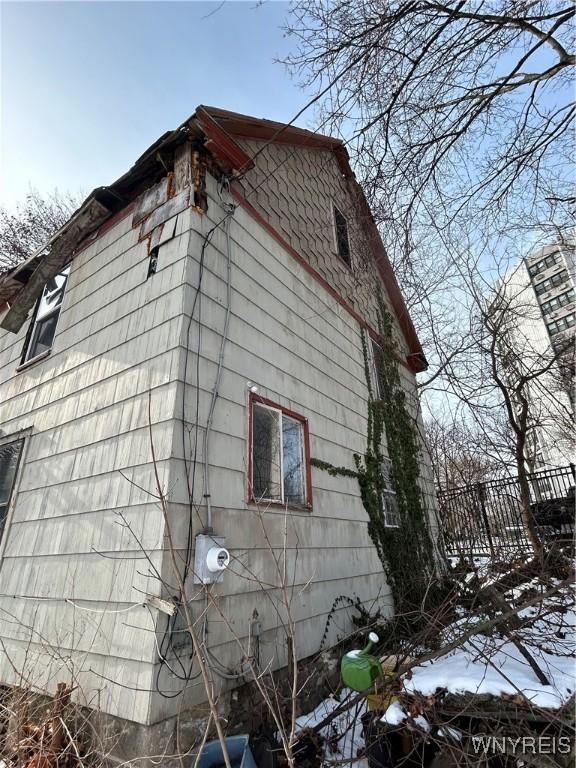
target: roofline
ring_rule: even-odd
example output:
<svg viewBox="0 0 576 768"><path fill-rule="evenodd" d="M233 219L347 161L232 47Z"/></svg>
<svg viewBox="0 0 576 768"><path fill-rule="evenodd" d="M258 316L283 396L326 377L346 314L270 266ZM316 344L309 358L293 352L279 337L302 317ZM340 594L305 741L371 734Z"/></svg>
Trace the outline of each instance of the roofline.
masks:
<svg viewBox="0 0 576 768"><path fill-rule="evenodd" d="M282 123L232 112L215 107L200 105L196 111L196 116L201 122L203 129L207 128L212 141L218 145L218 136L222 137L221 152L225 151L231 159L231 145L239 150L237 171L242 172L254 165L253 160L235 143L234 138L244 138L277 143L285 143L308 148L315 148L333 152L343 175L353 183L369 227L369 237L377 268L387 290L395 314L410 351L407 357L410 369L415 373L427 370L428 364L410 315L364 192L356 180L350 164L348 152L341 140Z"/></svg>
<svg viewBox="0 0 576 768"><path fill-rule="evenodd" d="M109 186L97 188L89 195L67 223L40 249L28 259L0 278L0 303L16 300L0 323L1 327L16 331L20 328L32 306L38 283L57 273L82 242L105 221L131 202L130 195L145 178L163 168L161 151L170 149L192 135L198 135L200 129L205 138L205 146L226 166L241 175L254 167L253 159L236 143L235 138L244 138L267 142L282 143L333 152L342 174L355 185L360 203L365 210L375 262L386 288L395 314L410 351L407 358L410 369L415 373L426 370L427 362L366 197L352 170L348 153L341 140L287 124L237 113L210 106L199 105L194 114L173 131L166 132L143 153L126 173ZM49 258L45 250L58 251Z"/></svg>
<svg viewBox="0 0 576 768"><path fill-rule="evenodd" d="M233 137L259 140L300 146L312 149L330 150L334 152L341 171L346 178L355 176L350 165L348 153L344 144L340 139L293 126L288 124L241 114L206 105L200 105L196 111L196 117L202 120L205 116L209 117L222 128L230 141ZM247 154L246 159L251 160Z"/></svg>

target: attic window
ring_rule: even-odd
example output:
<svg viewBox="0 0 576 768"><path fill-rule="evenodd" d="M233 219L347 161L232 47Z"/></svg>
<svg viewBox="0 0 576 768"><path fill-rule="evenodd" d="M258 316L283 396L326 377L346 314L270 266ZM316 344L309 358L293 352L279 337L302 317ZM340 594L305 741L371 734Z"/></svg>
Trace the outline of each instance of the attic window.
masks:
<svg viewBox="0 0 576 768"><path fill-rule="evenodd" d="M347 220L337 207L333 205L333 211L335 231L335 238L338 256L339 255L349 267L351 263L349 241Z"/></svg>
<svg viewBox="0 0 576 768"><path fill-rule="evenodd" d="M49 351L52 347L70 268L68 267L57 275L49 279L44 288L29 329L25 344L21 363L27 362Z"/></svg>

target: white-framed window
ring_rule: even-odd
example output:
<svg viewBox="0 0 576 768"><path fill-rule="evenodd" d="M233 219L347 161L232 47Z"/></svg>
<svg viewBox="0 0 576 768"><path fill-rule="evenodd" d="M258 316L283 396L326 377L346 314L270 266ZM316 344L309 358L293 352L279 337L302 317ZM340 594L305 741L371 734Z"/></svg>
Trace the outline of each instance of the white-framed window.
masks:
<svg viewBox="0 0 576 768"><path fill-rule="evenodd" d="M387 527L399 528L401 522L395 482L393 475L391 459L383 458L381 468L383 482L382 503L384 518L384 525Z"/></svg>
<svg viewBox="0 0 576 768"><path fill-rule="evenodd" d="M68 267L57 275L49 279L44 288L34 314L24 347L21 363L29 361L50 350L53 344L57 325L70 268Z"/></svg>
<svg viewBox="0 0 576 768"><path fill-rule="evenodd" d="M259 398L252 398L250 402L251 413L250 478L250 500L255 501L268 501L290 505L309 506L311 501L309 446L307 421L302 417L269 401Z"/></svg>
<svg viewBox="0 0 576 768"><path fill-rule="evenodd" d="M9 507L15 484L24 444L24 437L0 443L0 544L1 544L7 520Z"/></svg>
<svg viewBox="0 0 576 768"><path fill-rule="evenodd" d="M351 259L349 239L348 228L348 224L346 218L338 208L334 204L333 207L334 233L337 253L344 262L350 267L351 265Z"/></svg>

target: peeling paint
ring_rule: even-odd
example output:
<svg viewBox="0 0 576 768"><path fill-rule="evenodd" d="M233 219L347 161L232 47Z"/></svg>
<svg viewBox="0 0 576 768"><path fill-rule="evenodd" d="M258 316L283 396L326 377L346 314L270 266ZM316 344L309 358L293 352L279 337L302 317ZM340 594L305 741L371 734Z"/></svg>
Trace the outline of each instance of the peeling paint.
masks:
<svg viewBox="0 0 576 768"><path fill-rule="evenodd" d="M176 149L174 157L174 176L173 185L175 194L192 185L191 176L191 146L188 142Z"/></svg>
<svg viewBox="0 0 576 768"><path fill-rule="evenodd" d="M161 205L168 200L169 194L169 177L164 177L159 183L149 188L139 196L136 206L136 209L133 215L132 222L133 227L142 221Z"/></svg>
<svg viewBox="0 0 576 768"><path fill-rule="evenodd" d="M170 219L187 208L190 200L190 189L186 188L157 208L143 222L140 229L139 240L143 240L146 237L151 234L154 229Z"/></svg>

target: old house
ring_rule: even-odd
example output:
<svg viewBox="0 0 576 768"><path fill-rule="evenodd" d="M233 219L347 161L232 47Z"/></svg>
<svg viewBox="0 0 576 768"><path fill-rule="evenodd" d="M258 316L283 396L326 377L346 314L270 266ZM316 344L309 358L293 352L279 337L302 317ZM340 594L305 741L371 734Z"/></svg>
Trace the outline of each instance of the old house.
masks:
<svg viewBox="0 0 576 768"><path fill-rule="evenodd" d="M0 279L0 681L12 684L19 669L40 689L52 690L59 679L74 681L76 699L128 724L126 739L167 732L183 701L177 695L185 686L185 707L204 699L179 612L173 615L157 598L170 600L173 583L166 523L185 579L198 582L197 536L208 533L217 550L212 569L200 574L210 585L191 588L192 602L220 692L231 691L241 677L243 660L233 634L258 646L259 664L285 665L286 645L281 616L265 596L277 587L272 550L284 548L300 659L316 653L336 599L343 594L388 613L392 605L355 478L331 475L312 465L311 458L352 468L352 453L365 450L368 391L366 372L378 364L377 286L393 318L403 387L417 419L416 373L426 368L424 355L366 202L354 178L342 142L297 128L202 106L183 125L159 138L113 185L97 188L46 247ZM350 630L350 609L336 602L327 642ZM397 526L392 485L387 490L386 525ZM422 493L431 492L425 449L420 456ZM365 334L369 366L365 365L361 329Z"/></svg>

